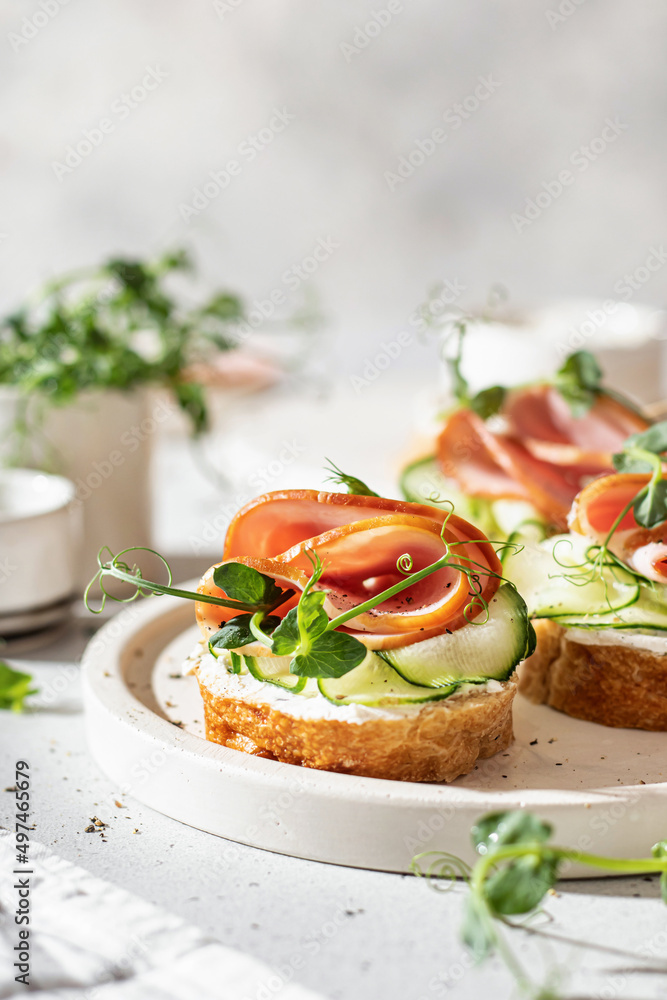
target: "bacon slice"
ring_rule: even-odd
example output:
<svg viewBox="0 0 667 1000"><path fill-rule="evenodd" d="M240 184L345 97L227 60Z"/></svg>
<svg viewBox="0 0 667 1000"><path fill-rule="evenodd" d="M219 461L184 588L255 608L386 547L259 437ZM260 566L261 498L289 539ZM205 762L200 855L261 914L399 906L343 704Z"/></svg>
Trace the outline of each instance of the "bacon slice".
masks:
<svg viewBox="0 0 667 1000"><path fill-rule="evenodd" d="M411 557L411 572L427 567L446 554L448 545L453 562L365 613L352 618L343 629L357 636L368 648L381 649L407 645L466 624L465 610L474 595L467 578L455 565L472 569L478 576L476 587L487 602L499 587L502 568L491 544L478 529L456 516L429 506L379 498L313 491L278 491L258 497L238 513L228 529L222 562L239 561L273 577L280 586L293 588L298 592L274 613L282 616L295 604L313 569L307 552L316 552L325 568L316 588L327 591L325 608L331 618L359 605L405 578L396 562L407 553ZM197 618L204 635L209 636L236 612L209 604L197 603ZM213 583L213 566L200 582L199 592L224 596Z"/></svg>
<svg viewBox="0 0 667 1000"><path fill-rule="evenodd" d="M599 543L606 540L617 519L651 478L647 475L637 474L614 474L597 479L588 485L576 498L570 516L570 529ZM621 520L608 543L609 549L630 567L650 580L667 584L667 522L648 530L639 525L631 508Z"/></svg>
<svg viewBox="0 0 667 1000"><path fill-rule="evenodd" d="M566 401L553 386L537 385L514 391L509 394L502 411L505 426L502 431L494 430L479 416L467 409L456 410L448 419L438 441L438 455L443 474L456 480L464 493L489 499L507 498L530 501L553 525L563 529L573 500L586 482L612 468L611 456L630 434L647 428L649 423L609 395L599 394L591 410L583 417L574 419Z"/></svg>

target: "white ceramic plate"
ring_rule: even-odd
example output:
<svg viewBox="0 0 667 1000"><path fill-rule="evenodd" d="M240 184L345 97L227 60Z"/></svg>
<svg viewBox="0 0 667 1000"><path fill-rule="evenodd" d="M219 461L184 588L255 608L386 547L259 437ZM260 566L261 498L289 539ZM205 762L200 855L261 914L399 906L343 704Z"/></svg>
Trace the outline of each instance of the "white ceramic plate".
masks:
<svg viewBox="0 0 667 1000"><path fill-rule="evenodd" d="M606 855L646 856L654 842L667 836L667 734L611 729L573 719L518 697L515 703L515 741L508 751L481 763L471 774L449 785L403 783L313 770L251 756L203 740L203 710L195 677L180 677L180 665L198 638L191 602L160 596L133 604L106 624L91 641L84 656L84 694L89 744L96 761L122 792L179 821L234 841L302 858L388 871L408 872L411 859L418 851L443 850L472 861L469 833L475 819L489 811L526 807L553 823L558 843ZM571 876L599 876L600 871L571 869Z"/></svg>

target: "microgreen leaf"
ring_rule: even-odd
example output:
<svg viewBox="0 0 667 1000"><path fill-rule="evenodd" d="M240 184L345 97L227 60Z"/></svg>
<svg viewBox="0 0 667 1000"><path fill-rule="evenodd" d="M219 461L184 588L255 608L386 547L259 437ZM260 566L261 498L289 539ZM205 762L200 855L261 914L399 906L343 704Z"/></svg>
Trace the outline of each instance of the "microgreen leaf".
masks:
<svg viewBox="0 0 667 1000"><path fill-rule="evenodd" d="M299 643L299 630L297 616L297 608L292 608L284 617L281 622L273 632L271 637L273 641L272 646L272 652L277 656L283 656L290 655L297 647Z"/></svg>
<svg viewBox="0 0 667 1000"><path fill-rule="evenodd" d="M24 701L27 696L37 693L37 688L31 688L33 677L29 674L13 670L5 661L0 661L0 709L11 709L16 712L21 712L24 708Z"/></svg>
<svg viewBox="0 0 667 1000"><path fill-rule="evenodd" d="M287 593L277 586L273 578L265 575L253 568L240 563L229 562L215 568L213 575L213 580L216 586L225 592L230 599L258 608L266 607L274 608L285 601Z"/></svg>
<svg viewBox="0 0 667 1000"><path fill-rule="evenodd" d="M327 631L308 642L306 650L297 653L290 666L290 672L299 676L314 677L341 677L360 664L367 655L366 647L358 640L349 634L333 631Z"/></svg>
<svg viewBox="0 0 667 1000"><path fill-rule="evenodd" d="M360 664L367 654L366 647L350 634L329 630L330 620L323 607L326 596L325 592L312 590L322 575L323 567L316 552L312 557L309 552L314 571L300 598L298 606L290 611L272 634L272 652L276 655L286 655L295 654L290 665L290 672L298 676L311 677L340 677Z"/></svg>
<svg viewBox="0 0 667 1000"><path fill-rule="evenodd" d="M623 445L624 450L633 449L640 449L651 452L657 455L667 452L667 421L662 421L651 426L645 431L633 434L626 439Z"/></svg>
<svg viewBox="0 0 667 1000"><path fill-rule="evenodd" d="M507 920L508 916L529 913L537 908L544 896L558 880L560 863L570 861L618 874L661 873L662 900L667 904L667 840L660 841L652 848L652 858L617 858L586 853L580 850L549 845L545 843L552 833L552 826L527 812L516 810L485 815L479 819L472 829L472 841L481 856L469 873L463 862L449 854L440 854L448 873L462 871L469 887L461 928L462 939L478 962L497 952L506 964L522 994L531 996L538 1000L555 1000L556 995L548 985L539 986L528 976L516 955L499 929L501 923L510 928L515 925ZM412 860L415 868L423 855L419 855ZM433 861L430 871L438 870L438 863Z"/></svg>
<svg viewBox="0 0 667 1000"><path fill-rule="evenodd" d="M634 474L639 473L650 473L652 470L652 465L648 460L642 459L622 452L613 455L612 460L615 470L620 473L630 473Z"/></svg>
<svg viewBox="0 0 667 1000"><path fill-rule="evenodd" d="M651 481L645 494L639 494L633 508L636 522L646 528L653 528L667 520L667 481L659 479Z"/></svg>
<svg viewBox="0 0 667 1000"><path fill-rule="evenodd" d="M601 388L602 371L594 355L587 351L578 351L569 356L554 377L553 384L567 402L573 415L578 418L584 416L594 404L597 394Z"/></svg>
<svg viewBox="0 0 667 1000"><path fill-rule="evenodd" d="M499 849L505 846L524 843L545 842L550 836L553 828L526 811L515 810L484 815L473 827L471 833L472 841L477 853L483 856L492 854Z"/></svg>
<svg viewBox="0 0 667 1000"><path fill-rule="evenodd" d="M378 497L380 495L373 491L361 480L353 476L348 475L335 465L331 460L327 459L328 465L328 471L332 473L326 480L346 487L349 494L362 495Z"/></svg>
<svg viewBox="0 0 667 1000"><path fill-rule="evenodd" d="M329 624L329 619L322 607L326 597L325 591L309 591L304 592L297 609L297 617L302 637L307 634L311 639L323 633Z"/></svg>
<svg viewBox="0 0 667 1000"><path fill-rule="evenodd" d="M652 856L656 858L663 859L667 859L667 840L663 840L654 845L652 849ZM660 878L661 895L663 902L667 903L667 871L663 871Z"/></svg>
<svg viewBox="0 0 667 1000"><path fill-rule="evenodd" d="M557 854L540 848L535 854L528 854L500 868L487 879L484 886L484 895L493 913L507 915L527 913L537 907L547 892L557 882L560 860Z"/></svg>
<svg viewBox="0 0 667 1000"><path fill-rule="evenodd" d="M209 641L209 647L233 650L255 641L255 637L250 629L251 613L236 616L230 619L221 626L220 630L213 635ZM280 623L280 618L270 615L261 622L263 630L270 632Z"/></svg>
<svg viewBox="0 0 667 1000"><path fill-rule="evenodd" d="M503 404L507 391L504 386L496 385L480 391L470 400L469 405L470 409L483 419L487 419L499 412Z"/></svg>

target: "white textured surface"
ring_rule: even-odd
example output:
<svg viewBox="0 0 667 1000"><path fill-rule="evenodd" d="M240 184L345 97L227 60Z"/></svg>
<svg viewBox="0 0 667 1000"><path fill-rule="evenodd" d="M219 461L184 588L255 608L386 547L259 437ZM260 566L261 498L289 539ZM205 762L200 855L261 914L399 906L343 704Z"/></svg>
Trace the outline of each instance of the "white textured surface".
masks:
<svg viewBox="0 0 667 1000"><path fill-rule="evenodd" d="M287 293L292 308L307 289L320 288L339 339L332 347L343 372L355 372L404 326L430 286L440 278L465 285L465 302L483 302L492 283L505 282L517 302L571 294L609 298L615 284L639 268L664 236L660 222L665 210L664 47L667 11L659 0L613 0L450 3L402 0L385 28L364 27L387 2L314 4L306 0L237 0L186 4L171 0L99 0L95 5L69 0L25 45L9 40L40 7L5 3L2 14L5 135L0 152L4 172L0 247L7 307L28 292L37 279L119 250L142 251L166 243L191 242L202 257L208 281L226 283L264 301L274 288ZM60 182L51 165L106 116L114 129ZM187 225L178 210L234 157L242 169ZM448 136L393 192L384 177L439 125ZM294 292L282 277L330 235L339 245ZM238 148L268 125L277 107L295 118L251 159ZM148 67L160 67L165 79L130 110L114 111L123 94L140 85ZM665 266L649 274L630 298L659 303L665 298ZM540 194L549 206L520 234L510 219ZM626 126L607 144L599 142L578 168L570 158L599 139L608 117ZM575 180L550 202L543 188L568 167ZM401 358L415 367L429 366L423 351L413 345ZM486 99L475 101L480 76L498 83ZM467 101L469 110L458 116L454 106Z"/></svg>
<svg viewBox="0 0 667 1000"><path fill-rule="evenodd" d="M68 997L102 997L111 1000L129 1000L158 995L163 1000L241 1000L267 991L282 1000L317 1000L317 996L237 950L225 947L185 921L57 856L35 840L31 845L28 864L31 903L29 953L32 957L29 979L32 990L43 1000L61 995L58 991L67 990ZM0 990L3 997L23 994L25 985L14 980L16 929L10 919L0 924ZM13 835L0 830L0 904L10 915L16 904L16 890L6 872L15 867ZM25 873L19 864L20 879L25 882Z"/></svg>
<svg viewBox="0 0 667 1000"><path fill-rule="evenodd" d="M3 785L10 782L14 760L20 755L32 761L35 836L64 857L168 910L221 941L260 958L275 968L296 967L293 979L336 1000L431 1000L447 995L469 1000L488 995L508 1000L513 994L510 978L496 960L479 970L473 968L457 938L463 889L444 895L431 892L424 883L409 877L348 869L297 860L242 847L173 822L130 799L115 807L118 792L91 762L84 743L77 674L69 664L83 644L74 635L46 654L59 662L35 662L34 670L43 689L42 706L20 718L3 713L1 737ZM561 883L557 896L546 903L552 921L540 923L540 938L517 931L513 938L520 955L538 978L557 969L569 994L635 1000L663 998L667 961L667 910L660 902L656 878ZM83 832L93 814L110 824L103 837ZM11 796L0 792L0 823L9 823ZM609 814L610 828L623 819ZM604 950L581 949L578 941ZM435 832L430 846L438 847Z"/></svg>

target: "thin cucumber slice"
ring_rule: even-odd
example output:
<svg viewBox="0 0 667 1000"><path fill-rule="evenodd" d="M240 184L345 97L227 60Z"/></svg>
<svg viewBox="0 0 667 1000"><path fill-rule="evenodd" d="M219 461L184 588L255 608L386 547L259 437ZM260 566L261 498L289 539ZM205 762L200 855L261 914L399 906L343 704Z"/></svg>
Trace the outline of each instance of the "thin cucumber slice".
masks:
<svg viewBox="0 0 667 1000"><path fill-rule="evenodd" d="M247 673L247 669L244 663L244 658L238 652L215 646L209 642L208 649L212 656L223 661L227 672L235 674Z"/></svg>
<svg viewBox="0 0 667 1000"><path fill-rule="evenodd" d="M526 540L532 538L538 542L545 538L547 531L547 525L544 519L537 509L530 502L514 499L499 499L490 502L490 509L494 520L504 537L508 537L515 534L526 536Z"/></svg>
<svg viewBox="0 0 667 1000"><path fill-rule="evenodd" d="M559 617L558 623L570 627L596 629L606 628L617 629L647 629L667 632L667 588L659 585L655 591L642 585L638 600L631 605L613 613L568 615Z"/></svg>
<svg viewBox="0 0 667 1000"><path fill-rule="evenodd" d="M513 582L525 600L531 617L544 618L574 615L605 614L627 608L639 599L640 585L635 576L619 567L606 569L601 577L584 584L572 582L564 574L576 575L585 569L586 551L592 544L590 539L575 534L554 536L536 545L526 544L521 552L506 554L503 563L504 575Z"/></svg>
<svg viewBox="0 0 667 1000"><path fill-rule="evenodd" d="M403 471L400 482L400 488L407 501L433 506L443 511L453 503L455 514L474 523L488 535L497 536L499 530L491 512L491 504L486 500L467 496L461 492L457 484L443 475L436 458L431 456L408 465ZM449 501L444 506L442 501Z"/></svg>
<svg viewBox="0 0 667 1000"><path fill-rule="evenodd" d="M254 657L245 655L244 659L250 674L258 680L269 683L296 693L301 692L305 687L307 678L298 676L289 672L289 668L292 657L288 656L283 657L271 656Z"/></svg>
<svg viewBox="0 0 667 1000"><path fill-rule="evenodd" d="M318 680L319 691L329 701L336 705L394 706L439 700L448 697L457 689L458 684L437 688L418 686L405 680L381 657L370 651L361 664L340 678L327 678Z"/></svg>
<svg viewBox="0 0 667 1000"><path fill-rule="evenodd" d="M447 633L401 648L384 651L382 655L407 682L436 688L462 682L481 683L491 679L506 680L530 649L532 637L525 603L512 584L503 584L489 603L488 616L479 615L477 620L451 633Z"/></svg>

